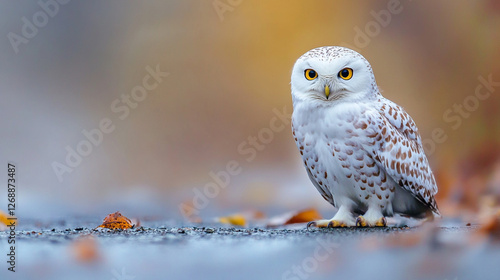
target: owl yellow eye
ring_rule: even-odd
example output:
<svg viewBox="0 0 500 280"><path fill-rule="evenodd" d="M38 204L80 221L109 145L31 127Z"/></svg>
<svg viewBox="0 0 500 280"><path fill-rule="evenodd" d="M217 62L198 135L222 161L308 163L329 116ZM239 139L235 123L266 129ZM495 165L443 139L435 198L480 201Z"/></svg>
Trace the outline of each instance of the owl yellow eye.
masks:
<svg viewBox="0 0 500 280"><path fill-rule="evenodd" d="M348 80L352 78L353 74L353 70L350 68L345 68L341 70L338 74L338 76L345 80Z"/></svg>
<svg viewBox="0 0 500 280"><path fill-rule="evenodd" d="M315 71L311 69L307 69L306 71L305 69L305 76L307 80L313 80L317 78L318 76L317 72L315 72Z"/></svg>

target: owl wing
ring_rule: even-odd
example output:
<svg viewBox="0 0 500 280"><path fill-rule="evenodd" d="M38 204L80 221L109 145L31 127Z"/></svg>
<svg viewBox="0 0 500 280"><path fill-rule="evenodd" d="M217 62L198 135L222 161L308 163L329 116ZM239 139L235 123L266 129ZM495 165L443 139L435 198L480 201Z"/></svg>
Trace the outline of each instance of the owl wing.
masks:
<svg viewBox="0 0 500 280"><path fill-rule="evenodd" d="M377 164L380 168L386 171L387 175L403 188L411 193L418 201L427 206L436 214L440 216L434 196L437 192L437 186L424 151L417 127L411 117L407 114L403 108L392 102L383 98L380 100L379 113L375 118L374 128L370 135L374 141L373 149L372 153Z"/></svg>
<svg viewBox="0 0 500 280"><path fill-rule="evenodd" d="M335 204L335 202L331 193L327 187L327 186L323 184L321 186L317 181L317 180L311 172L312 171L308 168L310 167L306 167L306 170L311 182L313 182L312 183L320 193L325 200L335 207L337 207Z"/></svg>

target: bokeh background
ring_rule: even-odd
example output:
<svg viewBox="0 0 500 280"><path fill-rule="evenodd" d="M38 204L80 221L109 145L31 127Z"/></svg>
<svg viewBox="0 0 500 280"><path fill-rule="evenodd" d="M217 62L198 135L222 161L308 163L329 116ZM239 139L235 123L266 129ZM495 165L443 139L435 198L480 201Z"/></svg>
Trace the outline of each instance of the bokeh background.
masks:
<svg viewBox="0 0 500 280"><path fill-rule="evenodd" d="M500 85L495 85L486 100L474 99L476 87L481 85L479 77L500 82L500 5L494 0L399 1L368 1L361 3L350 1L185 1L73 1L59 6L57 12L25 43L20 43L17 53L9 38L10 32L22 36L23 16L30 21L43 8L34 1L2 1L0 12L0 158L2 167L12 160L18 167L18 214L25 217L59 216L129 209L138 215L162 215L182 220L178 205L191 202L196 192L215 180L208 174L224 170L229 161L237 161L242 171L210 201L199 216L211 216L226 212L253 209L268 211L295 210L313 206L324 210L330 215L333 211L309 182L295 147L288 123L284 130L274 132L270 141L249 162L238 146L250 147L249 140L268 128L277 111L291 112L290 73L295 60L307 50L324 45L349 46L362 53L371 63L383 95L406 108L416 121L423 139L429 140L426 150L439 184L438 202L444 215L457 216L467 211L478 212L482 206L496 204L500 195ZM59 181L52 167L54 162L64 163L68 146L74 149L85 137L81 131L96 129L103 118L111 119L115 127L71 173L65 173ZM146 66L157 67L170 74L122 121L110 107L113 101L131 93L147 74ZM444 141L431 141L436 128ZM6 167L0 173L0 181L6 182ZM0 188L0 197L6 197L6 188ZM457 107L470 108L461 114ZM6 210L6 200L0 208Z"/></svg>

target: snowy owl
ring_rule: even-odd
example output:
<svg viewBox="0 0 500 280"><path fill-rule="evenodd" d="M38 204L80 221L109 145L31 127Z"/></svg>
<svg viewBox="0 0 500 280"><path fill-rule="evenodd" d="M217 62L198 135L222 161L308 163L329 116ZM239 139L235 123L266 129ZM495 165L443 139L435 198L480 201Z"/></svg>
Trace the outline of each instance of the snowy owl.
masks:
<svg viewBox="0 0 500 280"><path fill-rule="evenodd" d="M336 46L328 46L310 50L299 58L294 65L291 77L291 88L293 103L292 127L293 135L310 179L322 196L338 210L331 220L321 220L312 222L307 226L328 227L342 227L359 226L364 227L387 226L386 218L397 214L419 218L440 216L434 196L437 192L437 186L423 149L421 139L415 123L402 107L383 97L379 90L370 64L362 55L350 49Z"/></svg>

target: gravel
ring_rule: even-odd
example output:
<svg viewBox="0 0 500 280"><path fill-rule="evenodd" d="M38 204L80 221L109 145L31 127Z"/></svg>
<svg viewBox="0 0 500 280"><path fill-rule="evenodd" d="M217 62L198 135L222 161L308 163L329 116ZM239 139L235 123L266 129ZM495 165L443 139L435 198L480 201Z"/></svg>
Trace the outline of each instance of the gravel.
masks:
<svg viewBox="0 0 500 280"><path fill-rule="evenodd" d="M66 223L56 225L46 224L42 226L25 225L23 230L16 232L17 265L15 273L7 271L6 261L1 261L0 279L197 279L371 279L496 279L499 272L500 246L487 240L474 241L476 227L366 228L306 229L305 224L271 229L260 227L245 228L223 227L217 224L186 226L169 221L144 222L142 227L126 230L93 229L94 224L82 222L76 227ZM76 243L84 237L92 237L96 256L86 260L79 260ZM0 232L0 255L4 256L7 252L7 232Z"/></svg>

